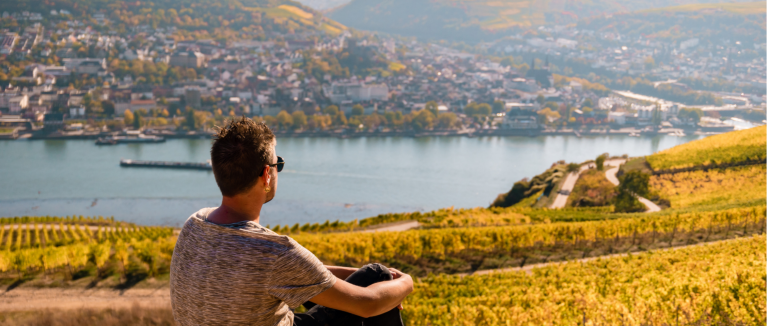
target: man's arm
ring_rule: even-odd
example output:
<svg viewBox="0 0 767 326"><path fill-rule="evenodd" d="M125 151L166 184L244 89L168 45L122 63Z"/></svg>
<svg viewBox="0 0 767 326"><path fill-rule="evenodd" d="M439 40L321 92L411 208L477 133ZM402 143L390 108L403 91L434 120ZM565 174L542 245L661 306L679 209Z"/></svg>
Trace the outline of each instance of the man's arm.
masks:
<svg viewBox="0 0 767 326"><path fill-rule="evenodd" d="M350 267L331 266L325 265L325 266L335 277L339 279L344 280L353 273L359 269Z"/></svg>
<svg viewBox="0 0 767 326"><path fill-rule="evenodd" d="M396 272L400 275L398 278L388 281L377 282L367 287L361 287L348 283L341 279L336 280L334 286L310 299L310 301L323 306L343 311L365 318L379 315L399 306L406 296L413 291L413 279L407 274Z"/></svg>

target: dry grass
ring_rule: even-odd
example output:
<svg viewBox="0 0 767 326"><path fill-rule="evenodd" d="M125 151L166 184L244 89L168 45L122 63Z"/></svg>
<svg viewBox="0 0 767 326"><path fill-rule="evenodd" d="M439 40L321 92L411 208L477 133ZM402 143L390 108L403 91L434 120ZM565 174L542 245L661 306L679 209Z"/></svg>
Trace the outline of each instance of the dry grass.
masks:
<svg viewBox="0 0 767 326"><path fill-rule="evenodd" d="M93 309L75 310L50 310L17 312L0 314L0 324L8 326L79 326L84 325L117 326L129 325L136 326L143 326L176 325L170 307L164 308L142 308L136 303L131 309L113 309L97 310Z"/></svg>

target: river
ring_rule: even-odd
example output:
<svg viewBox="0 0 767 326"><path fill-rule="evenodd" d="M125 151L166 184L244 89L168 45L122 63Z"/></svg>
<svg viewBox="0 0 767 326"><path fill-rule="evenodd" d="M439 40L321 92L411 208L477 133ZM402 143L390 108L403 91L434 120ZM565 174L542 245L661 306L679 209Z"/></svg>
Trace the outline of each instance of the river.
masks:
<svg viewBox="0 0 767 326"><path fill-rule="evenodd" d="M277 197L263 208L262 223L266 225L332 221L337 219L345 221L391 212L420 211L449 207L468 207L487 206L499 193L508 191L515 181L541 173L555 161L582 162L607 152L613 155L646 155L702 137L692 135L684 137L660 136L650 137L602 136L577 138L573 136L497 137L356 138L352 139L320 138L278 138L277 153L286 160L285 170L280 173ZM180 226L186 218L201 207L219 206L220 196L212 172L202 171L120 167L119 159L158 160L200 162L209 159L210 140L173 139L161 144L134 144L98 147L88 140L28 140L0 141L0 216L24 216L64 215L109 216L144 225L161 225Z"/></svg>

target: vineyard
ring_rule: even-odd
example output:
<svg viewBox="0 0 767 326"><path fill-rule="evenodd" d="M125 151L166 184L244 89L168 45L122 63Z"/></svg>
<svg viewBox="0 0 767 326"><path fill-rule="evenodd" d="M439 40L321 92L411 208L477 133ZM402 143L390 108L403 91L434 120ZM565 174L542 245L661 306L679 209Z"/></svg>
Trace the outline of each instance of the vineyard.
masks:
<svg viewBox="0 0 767 326"><path fill-rule="evenodd" d="M357 266L370 261L377 261L416 275L425 275L431 272L454 273L486 269L523 266L527 264L582 258L621 252L633 252L717 240L763 232L765 225L765 205L748 208L735 208L711 212L657 214L608 220L577 222L561 222L499 227L451 228L369 233L358 232L334 234L299 234L291 236L327 264Z"/></svg>
<svg viewBox="0 0 767 326"><path fill-rule="evenodd" d="M530 276L521 271L464 277L445 275L429 276L416 282L414 291L404 303L403 318L408 325L686 325L763 325L765 318L765 250L765 235L716 244L597 260L585 263L570 263L533 270Z"/></svg>
<svg viewBox="0 0 767 326"><path fill-rule="evenodd" d="M95 268L97 277L103 277L108 272L119 274L126 280L137 273L152 276L168 272L168 266L175 242L174 232L172 228L164 227L140 227L133 225L126 226L103 219L88 218L26 217L0 219L0 272L10 272L20 279L38 272L49 273L63 273L68 278L73 278L87 265ZM98 224L94 226L85 223Z"/></svg>
<svg viewBox="0 0 767 326"><path fill-rule="evenodd" d="M650 180L650 186L653 192L658 192L661 196L670 200L672 207L687 207L699 205L706 205L728 203L736 203L765 198L765 191L767 170L764 165L753 165L751 166L737 167L704 171L685 172L653 176Z"/></svg>
<svg viewBox="0 0 767 326"><path fill-rule="evenodd" d="M646 157L647 161L654 170L660 170L719 164L725 164L752 160L764 162L767 157L765 150L767 143L765 136L767 126L761 126L744 130L725 133L708 137L671 148Z"/></svg>

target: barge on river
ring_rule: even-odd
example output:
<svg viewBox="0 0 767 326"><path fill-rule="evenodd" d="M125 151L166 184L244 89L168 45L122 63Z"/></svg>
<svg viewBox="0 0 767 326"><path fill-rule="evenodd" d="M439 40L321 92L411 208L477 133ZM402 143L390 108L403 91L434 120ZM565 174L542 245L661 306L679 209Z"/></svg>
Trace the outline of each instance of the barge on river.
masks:
<svg viewBox="0 0 767 326"><path fill-rule="evenodd" d="M159 161L142 161L138 160L122 159L119 164L123 167L146 167L169 168L183 169L206 170L212 170L212 165L210 161L205 162L201 163L193 162L181 162Z"/></svg>
<svg viewBox="0 0 767 326"><path fill-rule="evenodd" d="M102 137L97 139L95 143L97 145L113 145L125 143L160 143L165 142L165 138L160 136L146 135L136 131L128 131L125 136L116 136Z"/></svg>

